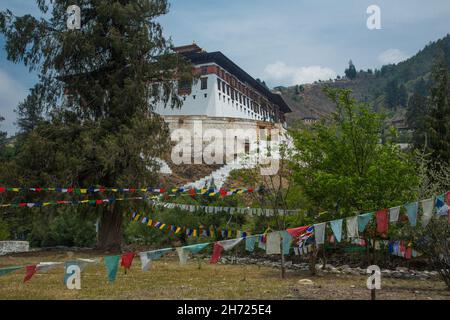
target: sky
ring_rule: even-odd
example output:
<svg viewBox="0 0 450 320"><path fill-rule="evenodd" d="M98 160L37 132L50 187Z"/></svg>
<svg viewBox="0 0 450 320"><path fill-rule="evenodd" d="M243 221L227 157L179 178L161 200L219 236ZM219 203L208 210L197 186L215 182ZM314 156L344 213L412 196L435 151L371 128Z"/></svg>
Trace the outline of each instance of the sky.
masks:
<svg viewBox="0 0 450 320"><path fill-rule="evenodd" d="M163 27L165 36L170 37L176 46L195 42L208 52L221 51L255 78L263 79L270 87L310 83L320 79L326 80L343 74L349 60L353 61L357 69L379 68L384 64L400 62L414 55L427 44L443 37L450 32L450 0L339 0L169 0L171 7L168 14L158 19ZM28 72L25 66L7 61L3 38L0 34L0 114L7 119L0 128L12 135L15 131L15 106L26 97L29 90L37 80L37 75ZM11 9L16 15L39 14L35 2L31 0L0 0L0 10ZM369 30L367 23L369 16L367 10L370 5L377 5L380 9L381 29Z"/></svg>

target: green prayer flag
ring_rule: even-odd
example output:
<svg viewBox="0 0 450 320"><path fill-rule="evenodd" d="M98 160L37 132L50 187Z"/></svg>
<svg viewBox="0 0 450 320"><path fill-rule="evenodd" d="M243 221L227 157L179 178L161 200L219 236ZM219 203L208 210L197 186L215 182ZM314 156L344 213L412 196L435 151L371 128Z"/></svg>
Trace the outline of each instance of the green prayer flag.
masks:
<svg viewBox="0 0 450 320"><path fill-rule="evenodd" d="M16 267L12 267L0 268L0 276L3 276L10 273L23 268L23 266L14 266Z"/></svg>
<svg viewBox="0 0 450 320"><path fill-rule="evenodd" d="M115 280L118 269L119 262L121 257L120 255L116 256L110 256L104 257L104 262L107 270L109 283L110 282L114 282Z"/></svg>

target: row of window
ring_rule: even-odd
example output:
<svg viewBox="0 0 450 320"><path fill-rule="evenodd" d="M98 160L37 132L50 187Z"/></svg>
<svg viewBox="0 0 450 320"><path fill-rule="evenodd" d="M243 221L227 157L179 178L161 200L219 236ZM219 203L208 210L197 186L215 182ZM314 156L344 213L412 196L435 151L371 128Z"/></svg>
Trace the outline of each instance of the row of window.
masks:
<svg viewBox="0 0 450 320"><path fill-rule="evenodd" d="M241 104L241 108L242 110L242 105L252 110L256 114L261 115L261 118L269 118L269 112L263 108L260 107L248 97L244 95L240 92L236 90L224 81L217 77L217 83L219 92L223 92L224 96L223 98L225 102L225 96L231 97L232 102L236 101L237 103ZM274 115L270 114L271 118ZM230 98L227 99L230 100ZM250 110L249 113L250 116Z"/></svg>

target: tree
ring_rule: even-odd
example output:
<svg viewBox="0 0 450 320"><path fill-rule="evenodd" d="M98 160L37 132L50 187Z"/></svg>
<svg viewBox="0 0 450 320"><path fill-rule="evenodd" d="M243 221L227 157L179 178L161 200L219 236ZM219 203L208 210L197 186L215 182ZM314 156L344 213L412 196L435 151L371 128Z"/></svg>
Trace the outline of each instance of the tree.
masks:
<svg viewBox="0 0 450 320"><path fill-rule="evenodd" d="M404 84L401 84L398 89L397 105L400 106L404 107L407 105L408 99L408 94L406 88Z"/></svg>
<svg viewBox="0 0 450 320"><path fill-rule="evenodd" d="M26 134L30 132L36 128L38 124L44 120L43 115L44 114L45 102L41 96L45 90L42 84L38 83L31 89L29 94L24 101L19 104L16 111L18 115L18 119L17 123L19 127L22 134Z"/></svg>
<svg viewBox="0 0 450 320"><path fill-rule="evenodd" d="M4 149L6 144L6 140L7 134L6 132L0 131L0 154L2 153ZM4 117L0 116L0 124L5 120Z"/></svg>
<svg viewBox="0 0 450 320"><path fill-rule="evenodd" d="M355 66L352 61L353 60L350 60L348 69L345 70L345 74L347 78L349 78L351 80L355 79L357 75L357 71Z"/></svg>
<svg viewBox="0 0 450 320"><path fill-rule="evenodd" d="M387 84L385 88L385 102L387 107L391 109L395 109L398 105L399 99L399 90L398 83L396 80L392 80L387 83Z"/></svg>
<svg viewBox="0 0 450 320"><path fill-rule="evenodd" d="M14 62L22 62L31 69L39 72L39 84L19 109L23 122L23 129L31 130L23 141L17 164L23 167L17 180L24 180L21 185L52 183L68 184L78 186L100 186L127 185L148 186L158 183L158 164L152 159L165 151L168 145L168 131L161 118L154 114L152 110L156 103L161 102L172 107L181 107L181 101L176 93L176 79L192 81L192 67L184 59L170 52L171 44L162 36L162 29L156 19L168 12L167 0L115 0L88 0L80 2L82 25L81 30L67 30L66 21L67 1L59 0L53 1L37 0L38 7L45 18L38 19L29 15L18 17L8 10L0 12L0 32L5 36L7 57ZM122 203L117 202L108 207L102 208L98 247L104 249L119 249L122 241L122 221L126 206ZM34 126L41 107L47 122ZM158 86L149 85L150 81Z"/></svg>
<svg viewBox="0 0 450 320"><path fill-rule="evenodd" d="M425 141L425 124L427 113L427 103L428 105L427 97L426 84L422 77L415 85L413 93L408 102L407 109L406 117L406 121L409 127L413 131L412 138L412 143L415 149L423 148Z"/></svg>
<svg viewBox="0 0 450 320"><path fill-rule="evenodd" d="M371 211L378 208L388 208L408 200L414 195L414 189L418 182L412 161L395 144L388 140L384 144L380 144L383 125L383 120L382 116L371 111L366 105L358 103L351 96L351 90L333 89L327 89L327 94L337 107L337 111L331 119L316 124L310 127L292 133L296 150L294 180L300 186L316 212L328 211L334 213L335 217L344 217L358 212Z"/></svg>
<svg viewBox="0 0 450 320"><path fill-rule="evenodd" d="M430 91L429 106L429 113L426 119L427 149L434 159L448 165L450 162L450 74L448 66L443 55L441 55L434 66L432 73L432 83Z"/></svg>

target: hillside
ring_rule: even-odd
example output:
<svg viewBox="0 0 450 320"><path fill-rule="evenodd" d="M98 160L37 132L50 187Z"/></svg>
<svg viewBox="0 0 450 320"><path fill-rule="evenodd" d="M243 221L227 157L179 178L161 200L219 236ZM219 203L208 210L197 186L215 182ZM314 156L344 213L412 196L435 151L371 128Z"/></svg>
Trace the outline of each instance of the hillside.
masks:
<svg viewBox="0 0 450 320"><path fill-rule="evenodd" d="M412 93L417 82L422 79L427 83L435 58L443 54L450 68L450 35L447 36L435 42L431 42L423 49L414 56L407 60L394 65L385 65L379 70L360 70L357 74L355 79L351 80L346 78L336 79L332 81L323 81L299 86L285 87L277 87L276 90L280 91L293 110L292 114L288 114L288 122L291 124L297 120L307 117L313 117L318 118L333 111L335 107L329 100L323 92L324 87L341 88L351 89L358 100L366 102L378 111L383 109L387 109L392 117L397 116L400 112L407 107L408 98ZM390 102L389 94L393 86L398 92L402 90L406 91L406 96L397 103Z"/></svg>

